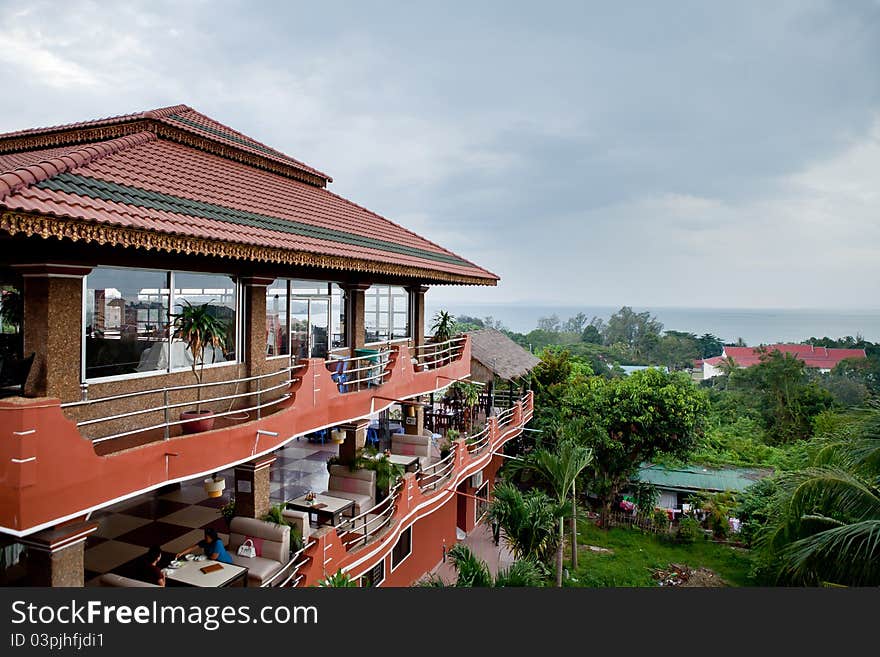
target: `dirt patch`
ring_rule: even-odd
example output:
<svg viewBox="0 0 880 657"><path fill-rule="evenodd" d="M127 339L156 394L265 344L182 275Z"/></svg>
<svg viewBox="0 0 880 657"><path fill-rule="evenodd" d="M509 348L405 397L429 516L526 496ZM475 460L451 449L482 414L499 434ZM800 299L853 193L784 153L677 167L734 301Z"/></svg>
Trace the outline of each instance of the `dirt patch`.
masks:
<svg viewBox="0 0 880 657"><path fill-rule="evenodd" d="M659 586L672 587L727 587L727 583L715 572L707 568L692 568L683 564L669 564L668 568L655 570L652 575L657 582Z"/></svg>

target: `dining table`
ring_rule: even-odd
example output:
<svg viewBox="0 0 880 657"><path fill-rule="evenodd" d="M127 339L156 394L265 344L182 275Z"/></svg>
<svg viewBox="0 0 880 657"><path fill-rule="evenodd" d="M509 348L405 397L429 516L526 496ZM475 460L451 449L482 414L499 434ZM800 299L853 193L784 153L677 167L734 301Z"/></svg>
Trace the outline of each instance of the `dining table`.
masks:
<svg viewBox="0 0 880 657"><path fill-rule="evenodd" d="M180 586L206 588L212 588L236 586L246 587L248 568L228 563L223 563L209 559L180 560L181 565L177 568L167 567L163 569L166 579L166 586Z"/></svg>

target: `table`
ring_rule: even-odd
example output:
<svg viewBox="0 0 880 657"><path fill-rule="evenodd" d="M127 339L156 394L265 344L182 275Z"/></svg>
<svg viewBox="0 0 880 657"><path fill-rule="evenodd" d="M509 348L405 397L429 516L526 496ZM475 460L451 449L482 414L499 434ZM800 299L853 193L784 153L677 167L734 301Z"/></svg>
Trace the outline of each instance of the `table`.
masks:
<svg viewBox="0 0 880 657"><path fill-rule="evenodd" d="M176 569L166 568L166 585L171 586L210 587L228 587L234 584L246 587L248 568L232 564L222 563L213 560L207 559L202 561L197 560L185 561L181 567ZM218 563L222 569L207 573L202 573L200 568Z"/></svg>
<svg viewBox="0 0 880 657"><path fill-rule="evenodd" d="M387 457L391 463L402 466L406 472L418 472L420 465L420 457L417 456L407 455L392 454Z"/></svg>
<svg viewBox="0 0 880 657"><path fill-rule="evenodd" d="M353 515L354 503L352 500L339 498L324 494L317 494L312 502L308 502L305 498L305 495L286 502L286 507L293 510L302 511L310 514L314 513L319 524L321 524L322 518L330 524L335 526L339 521L341 514L345 511L351 509Z"/></svg>

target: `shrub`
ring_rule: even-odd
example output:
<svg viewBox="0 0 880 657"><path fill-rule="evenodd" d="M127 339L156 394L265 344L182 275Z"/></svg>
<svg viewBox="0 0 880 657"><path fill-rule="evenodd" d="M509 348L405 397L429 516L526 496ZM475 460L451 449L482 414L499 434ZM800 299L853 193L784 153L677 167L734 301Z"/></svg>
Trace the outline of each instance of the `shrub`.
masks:
<svg viewBox="0 0 880 657"><path fill-rule="evenodd" d="M700 523L693 518L685 516L680 521L675 534L675 539L678 543L687 544L693 544L697 539L703 535Z"/></svg>
<svg viewBox="0 0 880 657"><path fill-rule="evenodd" d="M652 518L654 527L659 531L667 531L669 526L669 520L666 510L658 508L654 510Z"/></svg>

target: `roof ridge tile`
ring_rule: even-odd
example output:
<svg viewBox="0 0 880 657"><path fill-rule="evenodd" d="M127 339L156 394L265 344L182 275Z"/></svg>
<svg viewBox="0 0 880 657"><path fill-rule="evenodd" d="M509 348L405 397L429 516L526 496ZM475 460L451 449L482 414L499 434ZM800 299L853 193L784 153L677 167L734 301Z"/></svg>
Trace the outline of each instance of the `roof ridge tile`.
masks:
<svg viewBox="0 0 880 657"><path fill-rule="evenodd" d="M149 132L142 132L106 141L87 145L76 148L69 153L6 172L0 175L0 200L22 188L44 181L57 175L86 165L98 159L156 139L156 134Z"/></svg>

